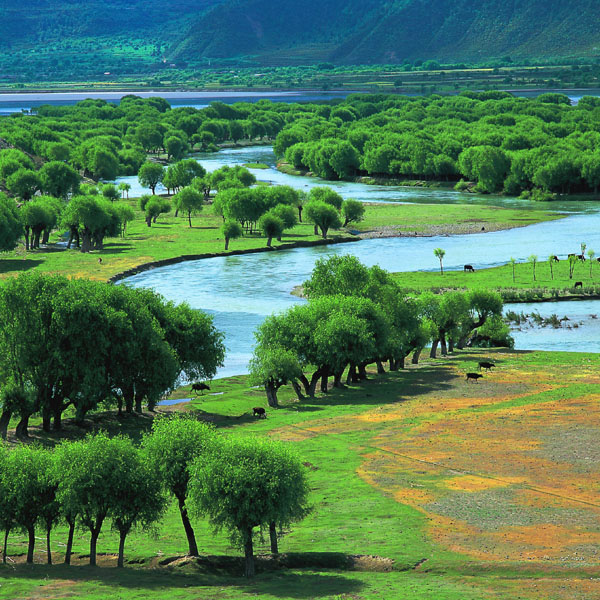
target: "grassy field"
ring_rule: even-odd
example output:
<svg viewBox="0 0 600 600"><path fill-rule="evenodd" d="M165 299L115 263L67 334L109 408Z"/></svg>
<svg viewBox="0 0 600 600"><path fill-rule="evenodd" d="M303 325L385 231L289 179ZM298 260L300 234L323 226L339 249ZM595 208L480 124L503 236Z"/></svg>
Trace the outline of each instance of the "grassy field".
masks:
<svg viewBox="0 0 600 600"><path fill-rule="evenodd" d="M590 270L590 260L583 263L578 261L575 267L572 280L569 276L569 265L566 259L558 263L538 262L535 269L536 279L533 279L533 263L519 263L515 265L513 278L513 268L511 264L490 268L477 270L473 273L460 271L445 271L442 276L439 270L432 272L404 272L392 274L394 278L404 289L416 292L443 289L468 289L477 288L498 290L507 298L514 296L519 299L523 292L530 291L540 298L579 294L587 295L600 293L600 265L596 260L592 261ZM574 290L574 284L579 281L584 285L582 290Z"/></svg>
<svg viewBox="0 0 600 600"><path fill-rule="evenodd" d="M446 600L512 598L535 599L587 599L600 596L600 503L598 499L600 409L598 404L600 355L588 354L469 350L393 373L372 377L365 383L298 403L283 389L281 410L269 410L267 420L253 420L252 406L267 406L262 391L250 388L244 376L214 381L209 395L164 410L186 410L215 423L222 431L269 436L293 443L309 470L314 510L304 522L293 527L280 543L290 567L277 569L265 556L255 581L243 580L240 555L223 536L213 536L202 518L194 523L203 558L197 562L182 557L187 544L174 506L153 536L136 532L127 543L125 570L115 569L117 536L107 528L99 540L100 568L86 568L87 534L77 533L74 567L46 567L40 552L33 567L23 565L26 536L12 535L9 546L12 563L0 569L0 598L56 599L60 598L191 599L427 599ZM96 414L87 429L103 427L137 436L150 425L151 414L121 419ZM491 358L498 367L478 384L466 383L464 375L485 358ZM53 534L56 561L64 548L65 530ZM45 444L57 441L33 427L34 436ZM69 422L63 436L82 435ZM189 396L185 388L174 395L179 398Z"/></svg>
<svg viewBox="0 0 600 600"><path fill-rule="evenodd" d="M532 209L515 209L481 205L441 204L373 204L367 206L365 219L359 223L351 224L350 228L363 232L382 231L389 235L429 235L475 233L480 233L484 227L486 231L492 231L530 225L536 223L558 219L564 216L551 211Z"/></svg>
<svg viewBox="0 0 600 600"><path fill-rule="evenodd" d="M57 244L61 238L55 233L51 238L51 244L45 249L27 252L20 246L16 251L3 254L0 260L0 277L12 275L33 269L75 277L86 277L98 280L107 280L119 273L143 264L185 255L224 254L224 241L221 231L222 219L214 214L210 206L205 206L202 213L192 218L193 228L189 227L185 217L175 218L173 214L161 215L158 220L151 228L147 227L140 212L136 212L136 218L128 227L126 237L107 240L104 250L83 254L75 249L69 250ZM504 228L555 218L553 213L542 211L521 211L483 207L419 205L368 205L366 212L366 220L359 227L370 230L384 226L404 228L408 218L411 228L417 228L424 233L431 227L451 227L459 220L468 221L475 218L480 230L483 222L490 228L500 223ZM277 248L284 244L315 241L321 238L313 234L313 226L309 223L302 223L284 234L281 244L273 239L273 247ZM266 247L266 239L259 234L252 234L230 242L229 251L236 251ZM330 231L329 238L333 239L350 236L346 230ZM137 206L136 201L131 199L132 206Z"/></svg>

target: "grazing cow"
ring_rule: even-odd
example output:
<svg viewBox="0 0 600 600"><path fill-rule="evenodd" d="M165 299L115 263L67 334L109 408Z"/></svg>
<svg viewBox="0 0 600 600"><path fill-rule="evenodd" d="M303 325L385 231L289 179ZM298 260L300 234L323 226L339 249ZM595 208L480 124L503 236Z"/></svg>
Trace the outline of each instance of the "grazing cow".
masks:
<svg viewBox="0 0 600 600"><path fill-rule="evenodd" d="M100 256L98 259L98 263L100 264L102 263L102 259Z"/></svg>
<svg viewBox="0 0 600 600"><path fill-rule="evenodd" d="M475 270L473 266L469 264L465 264L467 265L464 265L464 272L475 272Z"/></svg>
<svg viewBox="0 0 600 600"><path fill-rule="evenodd" d="M599 261L600 263L600 257L599 257L596 259L598 263Z"/></svg>
<svg viewBox="0 0 600 600"><path fill-rule="evenodd" d="M493 364L495 363L484 361L477 363L479 364L479 368L480 370L483 368L487 370L487 371L491 371L491 369L497 365Z"/></svg>
<svg viewBox="0 0 600 600"><path fill-rule="evenodd" d="M254 407L253 410L253 416L266 419L267 415L265 409L261 407Z"/></svg>
<svg viewBox="0 0 600 600"><path fill-rule="evenodd" d="M574 286L575 290L577 288L582 288L582 284L583 285L581 281L577 281L578 282L575 282Z"/></svg>
<svg viewBox="0 0 600 600"><path fill-rule="evenodd" d="M555 255L553 257L552 255L551 261L554 262L559 262L559 258Z"/></svg>
<svg viewBox="0 0 600 600"><path fill-rule="evenodd" d="M210 388L206 383L198 382L193 384L191 388L197 395L201 393L202 395L205 390L210 390Z"/></svg>
<svg viewBox="0 0 600 600"><path fill-rule="evenodd" d="M474 373L470 372L466 374L466 379L467 383L471 380L472 380L478 383L478 379L483 378L483 375L479 373Z"/></svg>
<svg viewBox="0 0 600 600"><path fill-rule="evenodd" d="M578 254L580 255L576 255L578 260L579 260L585 263L586 259L584 254Z"/></svg>

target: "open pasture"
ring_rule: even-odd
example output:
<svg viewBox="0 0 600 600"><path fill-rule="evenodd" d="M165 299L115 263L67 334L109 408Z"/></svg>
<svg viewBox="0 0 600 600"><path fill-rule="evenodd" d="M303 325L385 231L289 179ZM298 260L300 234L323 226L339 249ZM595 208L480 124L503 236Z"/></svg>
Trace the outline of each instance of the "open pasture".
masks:
<svg viewBox="0 0 600 600"><path fill-rule="evenodd" d="M253 406L266 406L262 390L250 388L245 376L213 381L210 394L196 398L183 388L174 397L194 399L161 410L194 412L223 430L269 436L294 443L309 471L314 511L281 540L283 569L264 556L255 582L242 579L242 558L224 536L213 536L202 518L194 522L199 546L207 556L198 561L181 558L187 544L174 506L152 537L144 532L133 533L126 549L127 567L120 572L113 568L118 537L108 529L100 536L99 550L105 553L97 570L84 566L87 535L77 535L73 568L23 565L26 539L12 536L8 552L14 562L0 570L0 598L164 598L167 591L172 598L319 598L369 600L380 598L486 599L490 598L565 599L590 598L600 594L600 522L598 437L600 426L600 358L593 354L469 350L382 376L371 373L368 382L297 403L288 389L281 390L282 409L267 409L267 419L252 418ZM151 414L122 420L97 414L87 426L125 432L135 437L148 426ZM477 362L488 359L498 366L476 383L466 382L465 373L479 370ZM53 534L57 562L60 558L64 530ZM45 444L54 440L33 427L33 436ZM82 435L68 420L64 435Z"/></svg>

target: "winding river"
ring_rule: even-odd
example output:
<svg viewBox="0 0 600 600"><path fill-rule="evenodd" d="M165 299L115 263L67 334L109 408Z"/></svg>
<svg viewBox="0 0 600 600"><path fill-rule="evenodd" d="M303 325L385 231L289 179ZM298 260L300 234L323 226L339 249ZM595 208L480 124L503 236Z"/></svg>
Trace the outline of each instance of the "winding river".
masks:
<svg viewBox="0 0 600 600"><path fill-rule="evenodd" d="M390 271L437 270L437 262L433 254L433 248L442 247L446 250L445 265L447 269L460 269L466 262L482 268L506 263L511 256L522 262L532 253L544 257L554 253L563 258L570 252L579 251L579 242L586 242L589 248L600 249L600 206L594 203L555 203L550 207L570 213L565 219L510 230L479 234L421 238L391 238L364 240L358 243L295 249L277 252L221 257L177 264L142 273L126 280L128 285L153 288L167 298L176 301L186 301L195 308L206 310L214 315L216 326L225 332L228 351L225 365L217 375L222 377L245 372L252 350L254 330L267 315L287 308L300 301L289 292L308 277L316 260L323 256L352 253L367 265L377 264ZM451 191L375 186L343 182L327 183L314 178L285 175L274 169L275 158L270 147L253 147L242 149L231 149L212 154L197 155L198 160L210 171L226 164L230 165L260 162L269 165L268 169L253 170L257 179L307 190L314 185L330 185L344 196L371 202L471 203L510 206L526 205L534 211L548 206L503 197L477 196ZM570 329L524 329L513 333L517 348L600 352L600 321L590 316L600 312L600 301L565 301L553 303L507 305L507 309L530 313L536 311L545 316L553 314L569 316L570 322L583 325ZM132 196L141 193L135 178L120 178L132 185Z"/></svg>

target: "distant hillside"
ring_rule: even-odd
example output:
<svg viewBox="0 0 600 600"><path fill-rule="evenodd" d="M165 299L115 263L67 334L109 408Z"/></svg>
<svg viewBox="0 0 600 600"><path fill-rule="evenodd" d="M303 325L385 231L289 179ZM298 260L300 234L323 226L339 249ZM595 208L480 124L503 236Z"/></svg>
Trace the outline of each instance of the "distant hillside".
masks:
<svg viewBox="0 0 600 600"><path fill-rule="evenodd" d="M518 57L532 57L600 54L600 12L597 0L428 0L282 0L226 0L199 19L172 50L172 56L229 57L233 55L257 55L270 62L300 62L312 59L323 59L346 63L380 63L419 59L466 60L475 61L509 54Z"/></svg>
<svg viewBox="0 0 600 600"><path fill-rule="evenodd" d="M307 64L321 62L365 64L425 60L478 62L507 55L518 58L600 55L600 13L597 0L409 0L210 0L37 0L34 8L21 0L0 0L0 80L52 79L113 74L152 73L166 67L205 64L208 59L228 59L266 65Z"/></svg>

